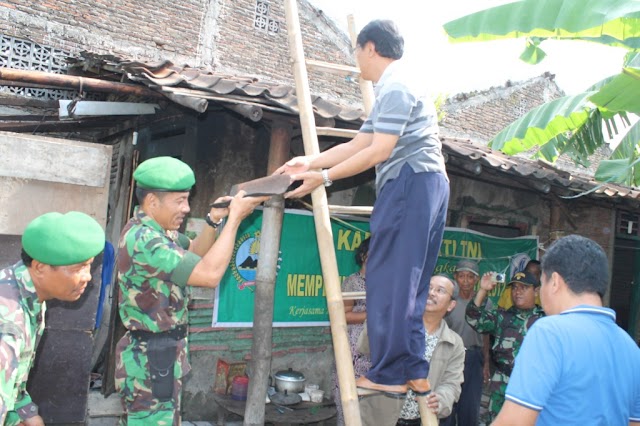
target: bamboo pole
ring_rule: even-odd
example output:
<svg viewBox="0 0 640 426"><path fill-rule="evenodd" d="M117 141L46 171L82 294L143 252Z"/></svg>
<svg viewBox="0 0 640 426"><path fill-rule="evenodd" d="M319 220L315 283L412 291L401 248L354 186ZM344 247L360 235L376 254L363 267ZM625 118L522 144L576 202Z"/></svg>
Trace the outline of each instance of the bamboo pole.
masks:
<svg viewBox="0 0 640 426"><path fill-rule="evenodd" d="M111 93L116 93L156 98L164 98L163 95L140 85L131 84L107 81L99 79L66 75L37 71L23 70L0 67L0 79L16 82L44 85L42 86Z"/></svg>
<svg viewBox="0 0 640 426"><path fill-rule="evenodd" d="M364 107L366 115L370 115L375 99L372 82L364 79L360 73L359 75L359 84L363 99ZM348 15L347 19L352 48L356 49L357 41L357 33L355 24L355 20L353 15ZM357 56L356 58L356 64L357 62Z"/></svg>
<svg viewBox="0 0 640 426"><path fill-rule="evenodd" d="M337 371L346 426L361 426L361 421L351 353L347 336L347 325L341 293L341 289L333 240L326 193L324 186L320 186L312 192L312 196L315 225L326 292ZM285 9L293 72L295 78L305 155L313 155L319 153L318 137L316 132L307 73L304 58L302 38L299 21L296 0L285 0Z"/></svg>
<svg viewBox="0 0 640 426"><path fill-rule="evenodd" d="M265 405L272 355L272 331L275 288L275 284L284 211L284 199L282 195L272 197L265 205L261 230L260 245L260 254L257 267L256 278L253 333L251 360L251 373L245 409L244 426L264 425ZM274 123L271 133L271 138L267 172L269 176L279 166L288 160L288 156L292 131L291 126L287 123Z"/></svg>
<svg viewBox="0 0 640 426"><path fill-rule="evenodd" d="M416 400L418 404L419 408L422 426L438 426L439 422L435 413L434 413L428 408L427 401L427 396L416 396Z"/></svg>

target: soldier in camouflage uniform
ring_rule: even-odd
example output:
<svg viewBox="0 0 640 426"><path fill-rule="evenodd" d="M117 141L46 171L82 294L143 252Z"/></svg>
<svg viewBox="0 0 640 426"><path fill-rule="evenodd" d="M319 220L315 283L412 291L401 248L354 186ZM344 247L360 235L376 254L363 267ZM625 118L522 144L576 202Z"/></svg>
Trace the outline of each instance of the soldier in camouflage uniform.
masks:
<svg viewBox="0 0 640 426"><path fill-rule="evenodd" d="M46 300L56 299L70 302L79 300L91 278L90 267L94 257L104 249L105 236L101 227L94 219L81 212L70 212L66 214L47 213L30 222L23 233L21 261L0 271L0 425L17 425L38 426L44 424L37 407L26 390L27 379L35 358L37 345L45 327Z"/></svg>
<svg viewBox="0 0 640 426"><path fill-rule="evenodd" d="M224 274L231 258L238 228L242 220L269 197L244 197L242 191L235 197L221 197L216 202L229 200L229 208L212 208L205 219L208 225L193 241L177 231L190 211L188 199L190 190L195 182L194 173L188 165L172 157L156 157L140 164L133 175L137 184L136 195L140 203L131 219L122 231L118 251L119 312L127 332L117 344L115 380L116 388L123 401L125 412L120 424L139 425L180 425L180 412L182 380L189 371L187 336L188 312L187 286L216 287ZM228 220L216 240L217 229L226 216Z"/></svg>
<svg viewBox="0 0 640 426"><path fill-rule="evenodd" d="M487 272L483 276L480 283L480 287L472 303L467 306L466 317L468 324L480 333L489 333L492 339L491 358L496 368L489 384L490 398L488 423L493 421L499 412L505 400L505 390L514 365L514 361L527 331L537 319L543 317L544 313L540 307L535 304L536 297L539 291L539 281L531 272L520 272L516 273L509 284L511 286L513 306L506 310L502 308L492 309L487 306L486 296L496 285L491 272Z"/></svg>

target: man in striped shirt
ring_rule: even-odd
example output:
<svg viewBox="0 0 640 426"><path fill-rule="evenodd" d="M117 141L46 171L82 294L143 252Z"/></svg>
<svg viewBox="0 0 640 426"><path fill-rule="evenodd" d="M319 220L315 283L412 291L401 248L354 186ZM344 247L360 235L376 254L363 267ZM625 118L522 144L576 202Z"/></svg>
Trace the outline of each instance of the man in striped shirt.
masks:
<svg viewBox="0 0 640 426"><path fill-rule="evenodd" d="M358 379L356 384L364 393L371 390L397 394L405 394L408 388L423 394L429 392L428 364L423 358L425 344L422 318L429 289L429 282L436 262L445 224L449 193L449 186L438 130L436 109L420 79L413 78L399 59L403 56L404 41L395 24L387 20L375 20L365 26L357 37L356 54L362 77L375 83L376 101L371 113L354 139L317 155L293 158L275 172L290 174L293 180L303 180L302 185L285 196L302 197L320 185L330 186L334 180L350 177L375 167L377 197L371 219L371 238L367 276L368 333L370 340L372 367L367 375Z"/></svg>

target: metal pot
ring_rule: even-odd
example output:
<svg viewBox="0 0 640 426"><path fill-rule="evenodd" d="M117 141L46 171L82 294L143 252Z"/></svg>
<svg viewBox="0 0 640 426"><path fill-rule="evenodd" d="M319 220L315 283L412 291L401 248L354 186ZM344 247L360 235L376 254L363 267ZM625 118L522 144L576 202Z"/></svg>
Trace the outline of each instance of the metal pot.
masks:
<svg viewBox="0 0 640 426"><path fill-rule="evenodd" d="M304 385L306 380L304 376L301 372L295 371L290 368L287 370L279 371L274 375L276 390L280 392L288 391L288 393L300 393L304 391Z"/></svg>

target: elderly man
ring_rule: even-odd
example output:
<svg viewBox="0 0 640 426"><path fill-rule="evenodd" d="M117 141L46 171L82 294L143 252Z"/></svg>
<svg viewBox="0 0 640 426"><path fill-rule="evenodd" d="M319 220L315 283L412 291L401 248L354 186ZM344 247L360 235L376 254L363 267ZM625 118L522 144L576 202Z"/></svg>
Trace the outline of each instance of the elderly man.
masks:
<svg viewBox="0 0 640 426"><path fill-rule="evenodd" d="M32 401L26 389L27 380L36 354L36 346L45 328L46 301L54 299L70 302L79 300L91 278L90 268L94 258L105 248L105 235L100 225L88 215L78 212L59 213L53 212L39 216L28 224L22 236L22 261L0 271L0 425L11 425L39 426L44 424L37 407Z"/></svg>
<svg viewBox="0 0 640 426"><path fill-rule="evenodd" d="M369 22L357 36L356 56L363 78L376 83L376 100L371 113L354 139L316 155L293 158L275 172L290 174L293 180L303 180L303 184L286 197L301 197L323 184L328 187L336 180L350 177L375 167L377 197L371 219L372 236L367 267L367 324L371 347L371 370L355 382L359 389L405 394L408 388L423 393L429 392L428 363L423 359L424 339L422 316L428 294L429 281L436 264L444 230L449 196L449 184L439 138L436 109L428 93L423 86L424 77L411 76L411 70L399 60L403 56L404 41L395 24L387 19Z"/></svg>
<svg viewBox="0 0 640 426"><path fill-rule="evenodd" d="M491 357L496 368L489 384L490 399L489 406L489 423L495 419L504 402L505 391L516 357L527 331L536 320L544 316L542 309L535 304L540 284L536 276L528 272L517 272L509 283L513 306L508 309L499 308L495 309L487 307L487 294L495 288L496 284L493 273L487 272L483 276L480 282L480 286L472 303L468 304L466 311L466 319L469 325L479 332L489 334L492 338Z"/></svg>
<svg viewBox="0 0 640 426"><path fill-rule="evenodd" d="M485 354L483 336L472 328L466 321L466 309L472 300L475 293L475 287L479 280L479 266L474 260L463 259L456 264L454 279L461 290L455 307L446 319L449 326L452 330L461 336L466 350L464 373L464 382L459 400L454 406L452 414L444 423L452 426L456 424L462 426L478 424L479 412L483 381L483 369L488 360ZM488 353L488 336L487 338L487 351Z"/></svg>
<svg viewBox="0 0 640 426"><path fill-rule="evenodd" d="M460 395L463 378L463 373L465 352L462 340L455 332L451 331L443 318L455 308L459 290L457 284L447 277L442 275L436 275L431 278L429 295L423 316L423 321L425 329L425 351L424 358L431 364L428 378L433 390L427 397L427 405L440 419L450 415L454 403ZM378 426L391 425L420 425L420 415L414 392L410 391L406 398L392 398L382 395L376 395L363 398L360 403L363 425L373 425Z"/></svg>
<svg viewBox="0 0 640 426"><path fill-rule="evenodd" d="M625 331L615 324L615 311L603 307L602 300L609 283L609 264L605 253L597 243L585 237L573 235L557 240L542 257L542 285L540 290L542 306L548 316L540 319L529 330L517 357L506 391L506 400L493 425L502 425L636 425L640 424L640 349Z"/></svg>
<svg viewBox="0 0 640 426"><path fill-rule="evenodd" d="M243 197L243 190L234 197L221 197L216 202L231 200L229 208L212 208L205 218L208 225L194 241L177 232L190 210L188 199L190 190L195 182L194 173L188 165L172 157L158 157L142 162L133 174L137 184L136 195L140 203L121 235L118 254L119 311L123 324L129 330L117 344L116 386L125 406L125 416L122 421L132 425L180 424L180 410L182 379L190 370L187 349L187 286L216 287L224 274L231 258L237 231L241 221L268 197ZM225 226L215 238L224 217L228 219Z"/></svg>

